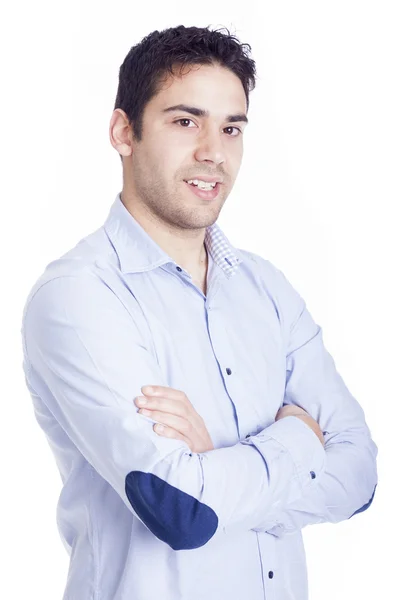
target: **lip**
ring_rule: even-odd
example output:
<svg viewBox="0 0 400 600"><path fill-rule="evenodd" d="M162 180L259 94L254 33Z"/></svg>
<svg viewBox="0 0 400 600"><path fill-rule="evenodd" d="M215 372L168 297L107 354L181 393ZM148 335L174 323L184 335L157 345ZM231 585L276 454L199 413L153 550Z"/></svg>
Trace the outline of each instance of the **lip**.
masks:
<svg viewBox="0 0 400 600"><path fill-rule="evenodd" d="M184 181L185 185L191 190L193 194L202 199L207 200L212 200L216 198L219 194L221 183L217 182L215 187L212 190L208 191L202 190L197 187L187 183L188 182Z"/></svg>
<svg viewBox="0 0 400 600"><path fill-rule="evenodd" d="M196 176L188 178L188 180L184 180L184 181L193 180L191 181L198 179L196 180L201 180L206 182L217 183L222 183L223 181L218 177L212 177L201 175L197 176Z"/></svg>

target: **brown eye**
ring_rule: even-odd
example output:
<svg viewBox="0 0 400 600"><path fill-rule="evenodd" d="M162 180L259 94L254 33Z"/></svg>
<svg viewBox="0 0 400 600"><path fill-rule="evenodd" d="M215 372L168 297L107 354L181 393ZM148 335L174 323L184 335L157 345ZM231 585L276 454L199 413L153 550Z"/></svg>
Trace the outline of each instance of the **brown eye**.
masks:
<svg viewBox="0 0 400 600"><path fill-rule="evenodd" d="M231 126L229 127L227 127L226 130L236 130L237 132L237 134L235 135L230 135L230 137L235 137L239 136L242 132L239 128Z"/></svg>
<svg viewBox="0 0 400 600"><path fill-rule="evenodd" d="M193 122L191 120L186 118L181 118L183 119L180 119L176 121L174 121L174 123L178 123L181 124L182 122L186 122L188 123Z"/></svg>

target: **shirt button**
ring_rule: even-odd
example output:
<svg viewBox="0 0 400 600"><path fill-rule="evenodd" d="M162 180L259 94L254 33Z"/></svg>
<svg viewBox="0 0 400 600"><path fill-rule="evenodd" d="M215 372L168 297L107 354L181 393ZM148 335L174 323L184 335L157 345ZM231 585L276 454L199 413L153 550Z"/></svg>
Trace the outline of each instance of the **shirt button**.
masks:
<svg viewBox="0 0 400 600"><path fill-rule="evenodd" d="M316 475L314 471L311 471L310 474L312 479L315 479L316 477Z"/></svg>
<svg viewBox="0 0 400 600"><path fill-rule="evenodd" d="M232 372L230 368L226 368L226 371L229 376Z"/></svg>
<svg viewBox="0 0 400 600"><path fill-rule="evenodd" d="M268 576L271 580L272 579L274 575L273 571L269 571Z"/></svg>
<svg viewBox="0 0 400 600"><path fill-rule="evenodd" d="M178 265L176 268L180 273L182 270Z"/></svg>

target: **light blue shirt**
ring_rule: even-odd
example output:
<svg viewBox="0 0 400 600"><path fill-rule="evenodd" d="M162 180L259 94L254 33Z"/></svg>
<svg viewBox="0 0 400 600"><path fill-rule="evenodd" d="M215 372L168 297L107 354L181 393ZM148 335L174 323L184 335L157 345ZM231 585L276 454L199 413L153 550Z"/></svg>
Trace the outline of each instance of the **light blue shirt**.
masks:
<svg viewBox="0 0 400 600"><path fill-rule="evenodd" d="M344 521L371 505L377 482L376 451L360 405L349 392L323 342L321 328L314 321L301 298L280 270L259 255L233 247L216 223L206 230L205 244L208 256L207 295L192 282L191 275L158 246L126 209L118 193L104 225L80 241L74 248L48 265L31 290L25 305L21 330L24 355L23 367L36 418L52 449L63 483L57 508L57 526L71 561L63 600L306 600L308 593L302 529L309 524ZM203 419L216 449L202 453L192 453L185 442L160 436L152 429L155 421L140 414L133 400L142 394L142 385L164 385L183 391ZM325 447L308 425L294 415L274 422L281 404L299 405L318 421L324 435Z"/></svg>

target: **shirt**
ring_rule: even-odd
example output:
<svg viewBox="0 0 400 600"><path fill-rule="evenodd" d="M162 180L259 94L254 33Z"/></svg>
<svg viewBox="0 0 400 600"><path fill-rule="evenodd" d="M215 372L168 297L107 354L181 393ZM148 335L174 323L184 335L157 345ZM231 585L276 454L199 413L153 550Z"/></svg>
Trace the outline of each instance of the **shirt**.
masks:
<svg viewBox="0 0 400 600"><path fill-rule="evenodd" d="M28 294L22 317L23 370L37 420L53 452L63 484L57 507L57 526L70 560L64 600L235 600L305 600L308 595L307 570L301 529L310 524L347 520L370 506L377 482L376 460L377 449L366 423L363 410L347 388L323 342L321 327L314 322L302 298L278 268L256 253L233 247L216 222L205 230L205 247L208 255L207 294L193 284L190 274L161 249L127 210L118 193L104 224L59 258L49 263ZM185 442L160 436L153 429L155 421L139 413L133 399L142 394L142 386L151 384L171 387L183 391L207 427L215 449L194 454ZM293 415L274 421L280 407L287 404L300 406L318 422L324 434L325 446L306 423Z"/></svg>

